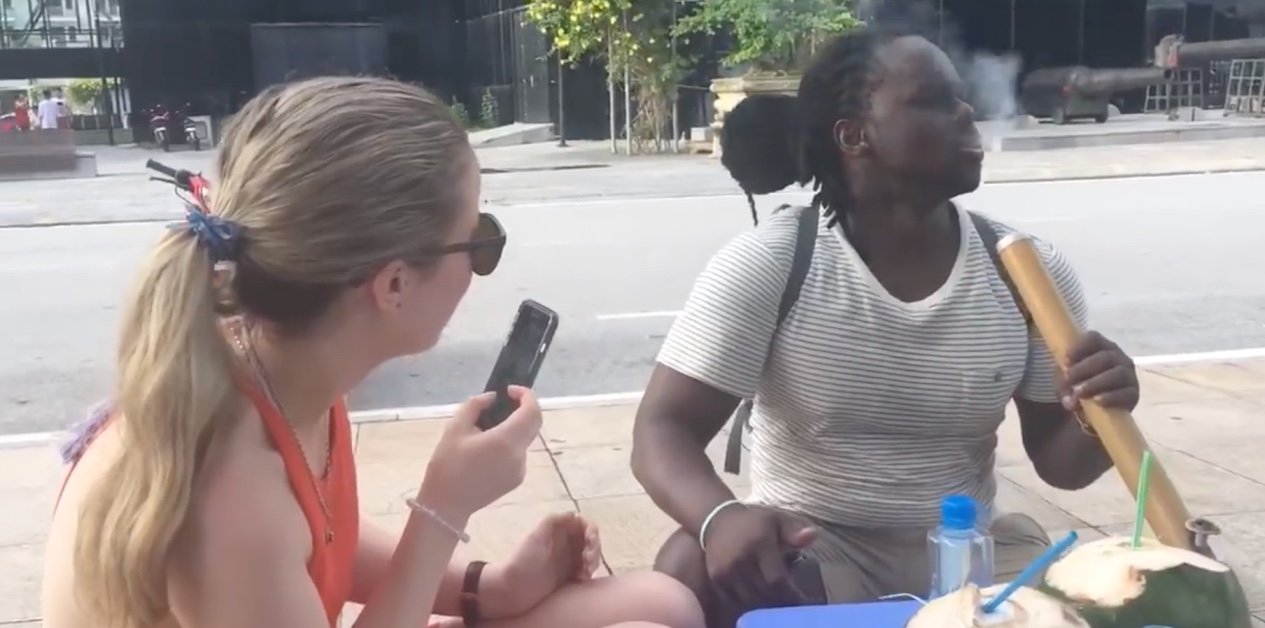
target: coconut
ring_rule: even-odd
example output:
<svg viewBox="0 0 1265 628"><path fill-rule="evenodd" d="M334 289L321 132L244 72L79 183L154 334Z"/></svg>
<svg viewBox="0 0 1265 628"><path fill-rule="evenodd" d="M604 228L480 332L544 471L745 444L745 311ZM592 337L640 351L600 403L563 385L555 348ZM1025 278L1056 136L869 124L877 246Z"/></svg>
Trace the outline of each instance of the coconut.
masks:
<svg viewBox="0 0 1265 628"><path fill-rule="evenodd" d="M1084 544L1071 551L1047 570L1042 590L1070 604L1092 628L1140 628L1153 625L1175 628L1251 628L1251 619L1244 591L1231 569L1221 562L1188 550L1166 546L1152 539L1144 539L1138 548L1133 548L1130 539L1113 537Z"/></svg>
<svg viewBox="0 0 1265 628"><path fill-rule="evenodd" d="M992 613L984 614L981 608L986 601L1001 592L1003 586L994 586L982 590L971 584L952 593L932 600L922 607L907 624L905 628L1091 628L1068 604L1033 588L1020 587Z"/></svg>

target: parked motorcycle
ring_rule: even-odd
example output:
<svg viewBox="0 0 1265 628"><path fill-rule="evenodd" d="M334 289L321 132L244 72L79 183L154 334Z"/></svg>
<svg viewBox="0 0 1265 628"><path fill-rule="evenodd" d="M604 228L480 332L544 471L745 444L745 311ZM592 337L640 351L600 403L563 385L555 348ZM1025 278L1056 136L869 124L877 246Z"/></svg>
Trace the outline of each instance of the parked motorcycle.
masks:
<svg viewBox="0 0 1265 628"><path fill-rule="evenodd" d="M170 152L170 146L169 129L171 125L171 115L166 109L160 106L154 109L149 112L150 118L149 123L156 144L165 152Z"/></svg>
<svg viewBox="0 0 1265 628"><path fill-rule="evenodd" d="M180 115L182 122L185 143L192 146L195 151L201 151L201 139L198 133L197 123L189 116L182 111Z"/></svg>

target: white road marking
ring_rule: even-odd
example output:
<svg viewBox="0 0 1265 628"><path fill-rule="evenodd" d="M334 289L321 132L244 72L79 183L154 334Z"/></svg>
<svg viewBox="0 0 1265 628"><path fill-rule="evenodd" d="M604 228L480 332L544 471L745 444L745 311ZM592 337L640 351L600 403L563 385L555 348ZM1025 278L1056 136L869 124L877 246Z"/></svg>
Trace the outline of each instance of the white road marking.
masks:
<svg viewBox="0 0 1265 628"><path fill-rule="evenodd" d="M1172 354L1137 357L1134 361L1138 366L1162 366L1201 363L1221 363L1253 360L1265 358L1265 347L1229 350ZM419 420L444 418L453 414L458 404L419 406L351 412L352 422L358 424L410 420ZM639 401L643 391L629 392L545 398L539 400L540 407L545 411L632 404ZM65 437L65 431L0 435L0 450L51 445Z"/></svg>
<svg viewBox="0 0 1265 628"><path fill-rule="evenodd" d="M1145 366L1159 366L1206 362L1229 362L1251 360L1265 358L1265 347L1230 350L1147 356L1138 357L1134 359L1135 364Z"/></svg>
<svg viewBox="0 0 1265 628"><path fill-rule="evenodd" d="M650 311L646 312L637 312L606 314L601 314L594 317L599 321L605 321L626 320L656 318L674 318L680 315L682 311Z"/></svg>

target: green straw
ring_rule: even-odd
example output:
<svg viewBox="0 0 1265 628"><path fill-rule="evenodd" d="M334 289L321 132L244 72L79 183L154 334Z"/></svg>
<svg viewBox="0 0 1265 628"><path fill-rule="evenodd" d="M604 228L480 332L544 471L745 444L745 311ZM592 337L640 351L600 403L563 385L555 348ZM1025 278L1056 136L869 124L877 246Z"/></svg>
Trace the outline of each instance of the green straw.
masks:
<svg viewBox="0 0 1265 628"><path fill-rule="evenodd" d="M1152 454L1150 450L1143 451L1136 497L1137 505L1132 538L1132 548L1140 548L1145 520L1150 471L1152 462Z"/></svg>

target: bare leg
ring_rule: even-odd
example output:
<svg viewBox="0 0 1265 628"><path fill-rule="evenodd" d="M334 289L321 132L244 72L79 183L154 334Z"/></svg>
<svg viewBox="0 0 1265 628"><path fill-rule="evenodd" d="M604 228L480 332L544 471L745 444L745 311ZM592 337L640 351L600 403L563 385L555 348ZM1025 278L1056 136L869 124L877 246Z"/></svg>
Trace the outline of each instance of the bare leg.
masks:
<svg viewBox="0 0 1265 628"><path fill-rule="evenodd" d="M703 616L695 597L689 590L671 578L655 572L639 572L612 577L596 579L588 583L569 585L556 592L531 611L520 617L482 622L480 628L598 628L704 628ZM429 628L461 628L464 624L457 618L432 618Z"/></svg>
<svg viewBox="0 0 1265 628"><path fill-rule="evenodd" d="M656 556L654 567L655 571L669 575L683 584L691 590L704 610L708 628L734 628L739 613L719 600L715 594L708 574L702 549L696 539L686 531L681 529L669 536Z"/></svg>

